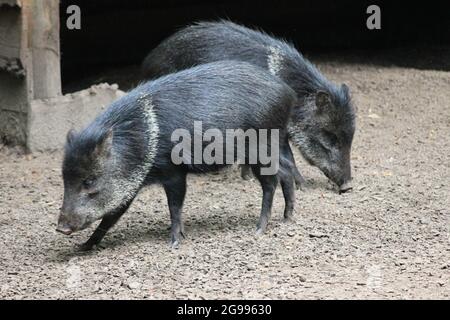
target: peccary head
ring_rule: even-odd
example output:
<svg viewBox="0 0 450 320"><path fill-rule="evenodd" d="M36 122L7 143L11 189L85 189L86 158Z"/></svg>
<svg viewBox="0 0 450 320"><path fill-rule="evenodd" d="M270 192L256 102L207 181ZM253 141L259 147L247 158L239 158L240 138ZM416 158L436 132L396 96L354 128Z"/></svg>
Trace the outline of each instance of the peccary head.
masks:
<svg viewBox="0 0 450 320"><path fill-rule="evenodd" d="M340 192L344 192L350 190L351 170L350 157L351 147L355 129L355 113L350 98L348 86L344 84L338 88L333 88L332 92L328 91L318 91L306 98L303 104L294 110L289 128L290 135L291 139L300 150L304 158L312 165L317 167L332 181L339 186Z"/></svg>
<svg viewBox="0 0 450 320"><path fill-rule="evenodd" d="M137 191L136 184L130 181L130 167L124 164L124 159L113 145L114 136L113 129L107 130L86 130L78 134L72 131L68 132L63 165L64 195L63 203L59 218L57 231L67 234L84 229L92 223L124 204L128 198L133 197Z"/></svg>

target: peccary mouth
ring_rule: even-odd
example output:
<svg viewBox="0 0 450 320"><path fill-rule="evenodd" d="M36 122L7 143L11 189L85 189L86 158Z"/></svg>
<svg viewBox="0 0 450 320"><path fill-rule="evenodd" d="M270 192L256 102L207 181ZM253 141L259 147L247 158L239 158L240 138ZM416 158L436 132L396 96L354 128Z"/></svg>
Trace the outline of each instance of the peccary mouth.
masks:
<svg viewBox="0 0 450 320"><path fill-rule="evenodd" d="M339 194L345 193L352 190L353 188L350 182L346 182L340 186L339 189Z"/></svg>
<svg viewBox="0 0 450 320"><path fill-rule="evenodd" d="M66 226L60 225L58 225L56 229L56 231L66 235L69 235L73 233L73 230Z"/></svg>

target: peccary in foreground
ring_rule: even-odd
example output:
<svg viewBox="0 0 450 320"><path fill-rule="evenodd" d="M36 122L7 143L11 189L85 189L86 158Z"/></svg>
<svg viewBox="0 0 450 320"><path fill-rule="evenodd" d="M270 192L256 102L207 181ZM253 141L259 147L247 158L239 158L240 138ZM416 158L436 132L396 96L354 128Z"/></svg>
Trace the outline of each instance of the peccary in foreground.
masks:
<svg viewBox="0 0 450 320"><path fill-rule="evenodd" d="M165 40L146 57L141 68L146 78L153 78L204 63L228 59L244 61L257 65L280 77L297 93L298 103L292 114L289 126L290 139L299 149L304 158L311 164L318 167L328 178L338 185L341 193L350 190L351 170L350 158L351 148L355 127L355 117L349 93L349 89L345 84L338 86L331 82L310 62L301 55L291 44L268 35L227 21L203 22L184 28ZM296 182L302 179L298 173Z"/></svg>
<svg viewBox="0 0 450 320"><path fill-rule="evenodd" d="M92 236L81 248L87 250L99 243L106 233L126 211L141 188L152 183L161 183L167 195L171 221L171 244L175 247L179 244L183 231L181 211L186 191L186 174L191 173L205 173L218 170L230 164L229 160L209 162L195 160L197 150L205 154L210 145L205 140L196 145L194 140L208 132L223 133L232 130L240 129L237 140L250 130L256 130L258 143L251 145L247 139L244 157L261 184L263 192L262 208L256 232L264 232L270 216L274 193L279 180L285 197L284 219L291 219L294 203L294 189L291 171L294 162L288 141L287 125L292 107L296 102L296 96L292 89L282 81L265 70L244 62L222 61L195 67L142 84L112 104L88 126L78 134L72 131L68 134L63 163L64 199L58 223L57 231L67 234L84 229L96 220L103 219ZM181 162L174 161L174 151L180 142L172 137L175 132L188 133L195 145L182 152ZM238 159L237 143L234 138L229 141L224 138L223 147L215 149L214 156L232 154L231 164ZM261 149L266 149L265 154L272 154L279 149L279 157L274 160L278 169L264 175L263 171L273 165L264 159ZM270 131L270 139L264 139L263 132ZM201 121L201 132L196 132L196 126ZM251 157L256 154L256 158L252 162Z"/></svg>

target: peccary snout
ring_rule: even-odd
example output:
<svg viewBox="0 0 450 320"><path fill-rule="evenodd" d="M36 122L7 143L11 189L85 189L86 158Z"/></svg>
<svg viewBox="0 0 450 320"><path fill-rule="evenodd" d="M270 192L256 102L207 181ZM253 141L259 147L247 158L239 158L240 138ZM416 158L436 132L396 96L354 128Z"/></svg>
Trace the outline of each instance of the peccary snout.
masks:
<svg viewBox="0 0 450 320"><path fill-rule="evenodd" d="M345 193L353 189L351 181L352 180L351 173L351 172L350 152L349 148L345 154L343 163L344 163L343 167L345 168L344 171L344 178L342 183L338 184L339 188L339 194Z"/></svg>
<svg viewBox="0 0 450 320"><path fill-rule="evenodd" d="M66 235L70 235L73 231L73 228L67 223L66 219L64 219L62 215L61 215L58 221L56 231L62 233Z"/></svg>
<svg viewBox="0 0 450 320"><path fill-rule="evenodd" d="M66 235L70 235L72 232L72 230L68 227L67 226L58 224L57 229L56 227L56 231Z"/></svg>
<svg viewBox="0 0 450 320"><path fill-rule="evenodd" d="M82 218L82 216L73 212L74 211L69 211L65 210L63 205L63 208L62 208L58 219L56 231L66 235L69 235L77 231L84 229L86 224L81 218Z"/></svg>

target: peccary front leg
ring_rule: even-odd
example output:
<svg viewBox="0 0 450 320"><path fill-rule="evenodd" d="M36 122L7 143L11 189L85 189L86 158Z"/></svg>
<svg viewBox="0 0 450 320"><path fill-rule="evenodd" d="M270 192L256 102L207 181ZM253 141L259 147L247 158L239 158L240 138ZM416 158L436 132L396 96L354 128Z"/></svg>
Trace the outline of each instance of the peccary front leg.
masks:
<svg viewBox="0 0 450 320"><path fill-rule="evenodd" d="M299 171L296 165L294 157L292 153L292 151L289 145L288 144L283 155L291 162L291 166L290 166L293 177L295 182L296 188L297 190L301 189L304 185L306 181L305 180Z"/></svg>
<svg viewBox="0 0 450 320"><path fill-rule="evenodd" d="M295 182L295 186L297 190L301 190L302 188L302 186L304 186L306 182L305 180L294 163L292 170L293 176Z"/></svg>
<svg viewBox="0 0 450 320"><path fill-rule="evenodd" d="M280 182L282 189L285 201L284 218L285 221L292 221L293 219L293 213L295 201L294 182L292 177L288 177L286 178L281 180Z"/></svg>
<svg viewBox="0 0 450 320"><path fill-rule="evenodd" d="M120 218L128 209L134 199L134 196L133 198L120 207L114 211L104 216L101 222L96 229L89 239L83 244L79 248L80 251L87 251L91 250L94 245L98 245L111 227L113 227Z"/></svg>
<svg viewBox="0 0 450 320"><path fill-rule="evenodd" d="M282 167L279 173L280 182L282 189L285 201L284 220L287 221L291 221L293 213L295 201L295 196L294 185L295 175L289 174L296 168L295 163L291 162L294 158L288 156L292 154L290 147L287 142L282 149L282 155L284 159L280 162L281 167Z"/></svg>
<svg viewBox="0 0 450 320"><path fill-rule="evenodd" d="M184 229L182 220L181 216L182 214L182 208L186 192L186 173L178 173L163 180L163 186L166 193L170 213L171 223L171 229L170 234L171 240L171 248L177 248L181 241L181 236L185 237L184 236Z"/></svg>
<svg viewBox="0 0 450 320"><path fill-rule="evenodd" d="M259 220L257 226L257 234L263 234L266 230L268 222L270 218L274 194L278 183L278 178L274 175L260 175L260 168L252 166L252 171L255 176L261 184L263 191L263 195L261 212Z"/></svg>

